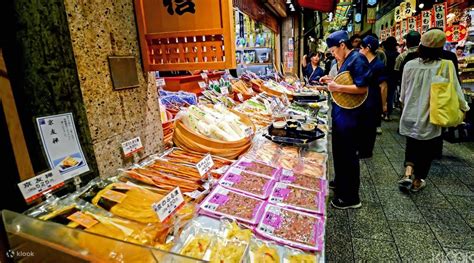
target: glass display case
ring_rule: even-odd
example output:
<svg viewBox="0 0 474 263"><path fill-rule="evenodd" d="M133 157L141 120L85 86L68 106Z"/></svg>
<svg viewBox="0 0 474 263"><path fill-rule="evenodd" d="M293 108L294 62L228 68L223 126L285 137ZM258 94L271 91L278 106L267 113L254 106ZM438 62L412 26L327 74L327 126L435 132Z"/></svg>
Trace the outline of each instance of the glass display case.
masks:
<svg viewBox="0 0 474 263"><path fill-rule="evenodd" d="M47 221L43 221L7 210L3 210L2 213L4 224L10 246L10 250L7 251L7 257L17 262L177 262L192 263L205 261L199 260L150 247L138 245L67 227L63 225Z"/></svg>

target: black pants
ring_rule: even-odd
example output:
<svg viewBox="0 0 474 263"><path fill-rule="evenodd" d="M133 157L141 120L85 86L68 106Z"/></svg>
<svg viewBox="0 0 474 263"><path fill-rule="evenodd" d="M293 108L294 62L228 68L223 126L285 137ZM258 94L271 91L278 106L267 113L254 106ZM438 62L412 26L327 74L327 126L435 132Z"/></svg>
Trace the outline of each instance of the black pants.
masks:
<svg viewBox="0 0 474 263"><path fill-rule="evenodd" d="M437 151L442 143L442 136L427 140L418 140L410 137L406 137L405 163L405 167L408 165L413 166L415 178L420 179L426 179L430 169L432 161L436 157Z"/></svg>
<svg viewBox="0 0 474 263"><path fill-rule="evenodd" d="M348 203L359 203L360 171L359 158L357 152L359 147L358 140L359 128L358 124L359 122L357 114L341 115L335 117L333 113L332 140L332 146L335 176L335 182L336 186L335 193L335 197L343 200Z"/></svg>
<svg viewBox="0 0 474 263"><path fill-rule="evenodd" d="M376 128L380 126L381 119L381 115L382 111L378 111L375 109L371 109L366 112L363 117L360 130L359 128L360 133L358 141L360 142L358 153L359 151L359 158L363 159L364 158L368 158L372 157L375 143L376 139Z"/></svg>

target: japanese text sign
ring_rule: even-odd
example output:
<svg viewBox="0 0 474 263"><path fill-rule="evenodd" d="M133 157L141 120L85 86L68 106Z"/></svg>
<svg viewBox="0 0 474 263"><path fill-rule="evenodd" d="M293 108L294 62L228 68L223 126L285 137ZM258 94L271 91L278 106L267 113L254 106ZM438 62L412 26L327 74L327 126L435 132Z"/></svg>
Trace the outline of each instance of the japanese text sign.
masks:
<svg viewBox="0 0 474 263"><path fill-rule="evenodd" d="M122 143L122 147L123 151L125 157L128 157L132 155L132 154L141 150L144 148L141 141L140 137L136 137L136 138L130 140Z"/></svg>
<svg viewBox="0 0 474 263"><path fill-rule="evenodd" d="M208 172L214 165L214 163L211 155L209 154L207 154L203 159L196 164L196 168L197 168L200 175L201 176L202 176Z"/></svg>
<svg viewBox="0 0 474 263"><path fill-rule="evenodd" d="M438 27L443 29L444 31L446 28L446 20L447 4L445 1L444 3L438 4L433 5L433 7L434 13L433 11L434 19L434 27Z"/></svg>
<svg viewBox="0 0 474 263"><path fill-rule="evenodd" d="M89 168L84 155L79 141L74 122L72 113L65 113L67 114L62 114L45 117L36 118L45 153L51 169L57 168L62 176L66 180L83 173L89 171Z"/></svg>
<svg viewBox="0 0 474 263"><path fill-rule="evenodd" d="M27 203L29 203L42 196L46 192L56 189L64 185L64 180L57 169L54 169L29 179L17 184L21 192Z"/></svg>
<svg viewBox="0 0 474 263"><path fill-rule="evenodd" d="M431 10L427 10L429 11L422 11L421 14L421 29L422 33L426 32L431 26L432 14Z"/></svg>
<svg viewBox="0 0 474 263"><path fill-rule="evenodd" d="M184 200L183 196L179 187L177 187L174 189L160 200L158 203L153 204L153 209L156 213L161 223L167 219L173 214L184 204Z"/></svg>
<svg viewBox="0 0 474 263"><path fill-rule="evenodd" d="M408 25L408 32L413 31L417 31L417 21L416 17L411 17L407 19Z"/></svg>

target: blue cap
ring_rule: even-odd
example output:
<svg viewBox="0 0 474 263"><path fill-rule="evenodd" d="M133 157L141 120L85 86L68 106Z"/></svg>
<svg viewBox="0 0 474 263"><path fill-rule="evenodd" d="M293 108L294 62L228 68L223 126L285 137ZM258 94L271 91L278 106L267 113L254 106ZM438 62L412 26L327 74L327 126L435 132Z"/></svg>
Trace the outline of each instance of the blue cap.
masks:
<svg viewBox="0 0 474 263"><path fill-rule="evenodd" d="M349 40L349 36L347 32L343 30L339 30L341 31L337 31L330 34L326 40L326 41L328 48L330 48L334 46L336 46L345 41Z"/></svg>
<svg viewBox="0 0 474 263"><path fill-rule="evenodd" d="M377 38L373 36L369 35L370 36L367 36L363 39L361 44L362 44L363 47L369 47L369 49L374 51L378 49L379 47L379 43Z"/></svg>

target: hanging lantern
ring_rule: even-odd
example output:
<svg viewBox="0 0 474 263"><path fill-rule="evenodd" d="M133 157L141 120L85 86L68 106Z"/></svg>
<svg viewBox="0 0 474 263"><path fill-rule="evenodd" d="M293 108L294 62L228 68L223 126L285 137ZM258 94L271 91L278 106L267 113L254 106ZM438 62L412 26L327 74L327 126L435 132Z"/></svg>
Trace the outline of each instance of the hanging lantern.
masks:
<svg viewBox="0 0 474 263"><path fill-rule="evenodd" d="M335 9L336 5L336 1L334 0L298 0L298 4L302 7L319 11L324 12L331 12Z"/></svg>

